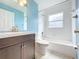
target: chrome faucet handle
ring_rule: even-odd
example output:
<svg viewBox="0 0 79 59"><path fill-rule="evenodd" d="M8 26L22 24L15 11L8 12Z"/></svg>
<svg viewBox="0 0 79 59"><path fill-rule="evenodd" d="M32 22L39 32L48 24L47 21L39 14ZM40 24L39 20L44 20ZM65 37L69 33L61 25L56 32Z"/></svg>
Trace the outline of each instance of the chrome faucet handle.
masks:
<svg viewBox="0 0 79 59"><path fill-rule="evenodd" d="M16 26L12 26L12 32L18 32L18 27Z"/></svg>
<svg viewBox="0 0 79 59"><path fill-rule="evenodd" d="M78 15L77 14L72 17L74 18L78 18Z"/></svg>

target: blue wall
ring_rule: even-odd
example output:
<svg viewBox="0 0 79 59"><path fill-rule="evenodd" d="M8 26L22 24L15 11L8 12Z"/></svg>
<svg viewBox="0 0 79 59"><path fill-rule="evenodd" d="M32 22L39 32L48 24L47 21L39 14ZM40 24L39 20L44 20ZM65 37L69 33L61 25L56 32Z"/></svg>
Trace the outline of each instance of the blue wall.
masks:
<svg viewBox="0 0 79 59"><path fill-rule="evenodd" d="M15 19L14 17L15 21L15 25L18 26L19 30L22 31L23 31L23 27L24 19L24 13L20 11L9 6L2 3L0 3L0 8L3 9L7 10L11 12L15 13Z"/></svg>
<svg viewBox="0 0 79 59"><path fill-rule="evenodd" d="M28 14L27 12L28 16L28 27L27 25L28 31L37 33L38 31L38 6L34 0L28 0L29 4L28 2L27 10Z"/></svg>

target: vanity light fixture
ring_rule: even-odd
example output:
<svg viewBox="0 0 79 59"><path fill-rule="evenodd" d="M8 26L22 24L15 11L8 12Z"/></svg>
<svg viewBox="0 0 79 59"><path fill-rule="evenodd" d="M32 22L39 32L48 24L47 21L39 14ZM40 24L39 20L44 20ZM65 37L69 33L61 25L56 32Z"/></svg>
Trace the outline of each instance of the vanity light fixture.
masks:
<svg viewBox="0 0 79 59"><path fill-rule="evenodd" d="M21 6L25 6L27 4L27 0L18 0L19 5Z"/></svg>

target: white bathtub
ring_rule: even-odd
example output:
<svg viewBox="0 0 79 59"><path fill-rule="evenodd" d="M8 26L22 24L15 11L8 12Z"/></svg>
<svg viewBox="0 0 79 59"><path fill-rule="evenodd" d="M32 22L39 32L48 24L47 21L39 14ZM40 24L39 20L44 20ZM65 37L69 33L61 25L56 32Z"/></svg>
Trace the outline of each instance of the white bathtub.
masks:
<svg viewBox="0 0 79 59"><path fill-rule="evenodd" d="M75 48L76 47L78 47L71 42L67 41L46 41L48 42L41 40L37 40L36 42L40 43L41 45L46 44L48 44L48 47L46 49L50 51L51 53L56 52L65 56L70 57L70 59L75 58L75 53L76 55Z"/></svg>
<svg viewBox="0 0 79 59"><path fill-rule="evenodd" d="M56 52L69 57L74 58L75 58L75 47L78 47L70 42L65 41L67 42L60 41L50 41L50 43L47 49L51 52L54 53L52 52Z"/></svg>

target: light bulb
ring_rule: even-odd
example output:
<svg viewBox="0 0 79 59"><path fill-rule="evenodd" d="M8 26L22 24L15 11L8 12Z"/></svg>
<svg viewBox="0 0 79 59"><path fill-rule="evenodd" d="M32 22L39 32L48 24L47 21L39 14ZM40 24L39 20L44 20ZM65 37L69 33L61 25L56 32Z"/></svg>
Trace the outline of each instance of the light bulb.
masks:
<svg viewBox="0 0 79 59"><path fill-rule="evenodd" d="M20 4L19 2L20 6L24 6L24 5L21 1Z"/></svg>
<svg viewBox="0 0 79 59"><path fill-rule="evenodd" d="M27 4L27 1L26 0L22 0L24 4Z"/></svg>
<svg viewBox="0 0 79 59"><path fill-rule="evenodd" d="M24 6L28 3L27 2L26 0L18 0L18 1L20 5L20 6Z"/></svg>

